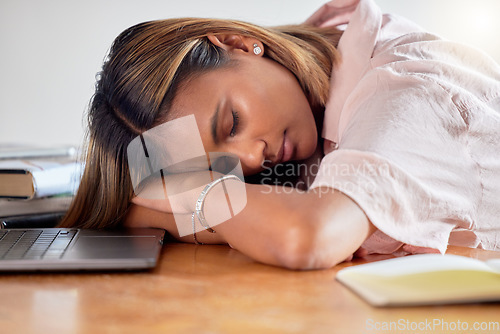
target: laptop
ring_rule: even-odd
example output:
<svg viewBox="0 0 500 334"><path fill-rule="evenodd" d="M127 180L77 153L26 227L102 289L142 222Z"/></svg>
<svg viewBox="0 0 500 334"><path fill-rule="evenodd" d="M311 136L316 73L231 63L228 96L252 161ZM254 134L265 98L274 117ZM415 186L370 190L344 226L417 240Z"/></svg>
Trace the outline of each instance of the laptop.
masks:
<svg viewBox="0 0 500 334"><path fill-rule="evenodd" d="M161 229L149 228L138 228L107 230L99 230L64 228L28 228L24 229L0 229L0 272L37 271L121 270L141 270L150 269L156 266L163 243L165 231Z"/></svg>

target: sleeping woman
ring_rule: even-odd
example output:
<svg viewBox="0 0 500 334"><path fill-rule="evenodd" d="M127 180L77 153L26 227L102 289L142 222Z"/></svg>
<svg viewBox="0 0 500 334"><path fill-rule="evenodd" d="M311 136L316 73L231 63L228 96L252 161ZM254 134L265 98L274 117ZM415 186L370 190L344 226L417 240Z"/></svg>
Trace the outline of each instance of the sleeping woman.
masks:
<svg viewBox="0 0 500 334"><path fill-rule="evenodd" d="M357 254L407 252L444 252L449 244L500 251L500 66L480 51L442 39L399 17L383 15L372 0L333 0L323 6L303 24L268 28L232 20L188 18L145 22L127 29L116 38L100 73L88 115L89 123L85 170L76 196L61 226L68 227L103 228L122 225L164 228L181 241L204 244L227 244L259 262L295 269L328 268ZM135 191L127 150L131 142L148 131L188 116L194 117L205 152L225 152L239 159L242 172L250 182L211 170L190 173L192 179L203 180L195 195L186 195L181 206L168 200L143 197ZM246 205L224 222L211 221L202 208L228 204L214 201L221 192L242 184L246 187ZM290 162L303 166L318 166L314 172L304 167L294 187L256 181ZM193 223L192 234L179 233L179 220Z"/></svg>

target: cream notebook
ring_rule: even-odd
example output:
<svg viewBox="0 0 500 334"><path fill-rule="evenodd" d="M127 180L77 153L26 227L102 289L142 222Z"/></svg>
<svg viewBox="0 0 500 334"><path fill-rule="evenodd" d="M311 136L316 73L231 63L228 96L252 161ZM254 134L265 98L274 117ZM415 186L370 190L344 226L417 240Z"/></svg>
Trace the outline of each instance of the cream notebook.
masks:
<svg viewBox="0 0 500 334"><path fill-rule="evenodd" d="M414 255L354 266L340 270L337 274L336 279L374 306L399 306L445 304L493 301L500 301L500 252L499 258L486 261L482 261L466 257L453 255L428 254Z"/></svg>

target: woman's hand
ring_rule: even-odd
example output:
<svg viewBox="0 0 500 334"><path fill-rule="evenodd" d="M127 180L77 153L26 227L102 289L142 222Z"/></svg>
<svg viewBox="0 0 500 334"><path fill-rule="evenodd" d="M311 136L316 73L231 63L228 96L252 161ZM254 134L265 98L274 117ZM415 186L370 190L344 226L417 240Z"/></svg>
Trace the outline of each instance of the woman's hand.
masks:
<svg viewBox="0 0 500 334"><path fill-rule="evenodd" d="M178 215L162 212L142 206L131 204L124 221L124 225L128 227L153 227L167 230L170 235L180 241L184 242L193 243L194 239L192 235L187 235L180 237L177 226L176 215L179 219ZM202 231L197 234L197 239L205 244L227 244L220 233L210 233L207 231Z"/></svg>
<svg viewBox="0 0 500 334"><path fill-rule="evenodd" d="M195 211L195 203L204 187L215 179L221 176L221 174L213 171L206 170L204 171L168 174L146 180L136 191L136 196L132 199L132 203L145 207L166 213L185 214L189 214Z"/></svg>
<svg viewBox="0 0 500 334"><path fill-rule="evenodd" d="M199 157L181 162L163 169L147 179L142 181L135 191L136 196L132 200L133 203L167 213L182 214L190 214L195 211L195 204L202 191L208 184L221 177L228 174L236 175L242 177L243 175L240 162L236 156L227 153L213 152L208 155ZM206 165L208 160L211 166Z"/></svg>
<svg viewBox="0 0 500 334"><path fill-rule="evenodd" d="M181 237L208 229L213 232L213 227L230 219L240 212L246 206L246 195L245 184L238 177L231 175L222 179L222 174L211 171L198 171L194 172L172 174L151 180L146 184L142 186L136 197L132 199L132 203L144 207L165 213L170 213L174 218L178 233ZM212 182L210 188L205 187ZM198 202L201 197L202 201Z"/></svg>

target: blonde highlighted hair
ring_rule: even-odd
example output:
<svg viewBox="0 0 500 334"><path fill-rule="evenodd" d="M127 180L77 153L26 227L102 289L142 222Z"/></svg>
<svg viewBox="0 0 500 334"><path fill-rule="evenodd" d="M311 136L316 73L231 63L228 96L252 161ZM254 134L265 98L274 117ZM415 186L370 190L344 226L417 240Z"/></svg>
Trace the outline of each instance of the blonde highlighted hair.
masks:
<svg viewBox="0 0 500 334"><path fill-rule="evenodd" d="M88 115L88 144L85 156L85 169L78 191L68 212L59 226L67 227L103 228L117 225L127 212L133 193L127 162L127 147L131 140L167 118L170 105L180 84L194 75L231 65L230 54L211 43L207 36L227 33L256 38L264 45L265 55L287 68L294 74L313 108L324 107L328 98L330 72L340 59L336 47L342 32L333 28L319 28L303 25L295 25L267 28L239 21L214 19L183 18L147 22L136 25L122 32L115 40L99 74L94 95L91 100Z"/></svg>

